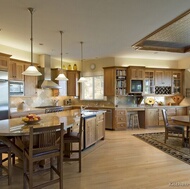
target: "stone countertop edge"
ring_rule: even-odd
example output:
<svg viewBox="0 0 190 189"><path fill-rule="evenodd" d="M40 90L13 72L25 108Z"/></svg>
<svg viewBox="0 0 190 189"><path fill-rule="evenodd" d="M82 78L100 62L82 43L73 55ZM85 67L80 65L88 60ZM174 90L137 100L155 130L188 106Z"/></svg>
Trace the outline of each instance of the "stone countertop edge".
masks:
<svg viewBox="0 0 190 189"><path fill-rule="evenodd" d="M119 106L114 108L117 109L147 109L162 108L176 108L189 107L188 105L184 106L177 105L173 106L169 106L165 105L167 106L139 106L135 107L123 106Z"/></svg>

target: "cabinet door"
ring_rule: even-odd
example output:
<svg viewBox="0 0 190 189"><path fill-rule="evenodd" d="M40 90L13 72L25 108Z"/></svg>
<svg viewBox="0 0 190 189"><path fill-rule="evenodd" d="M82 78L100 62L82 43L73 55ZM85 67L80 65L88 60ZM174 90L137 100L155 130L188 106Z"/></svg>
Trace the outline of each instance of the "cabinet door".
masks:
<svg viewBox="0 0 190 189"><path fill-rule="evenodd" d="M67 96L67 81L55 80L60 73L60 69L54 68L55 69L51 69L51 77L52 81L53 81L58 84L61 88L59 89L52 89L53 96ZM66 77L66 72L67 71L63 70L63 73Z"/></svg>
<svg viewBox="0 0 190 189"><path fill-rule="evenodd" d="M105 114L103 113L101 114L97 114L96 117L96 141L97 141L104 138L105 134Z"/></svg>
<svg viewBox="0 0 190 189"><path fill-rule="evenodd" d="M144 70L139 68L132 68L131 71L131 79L143 79L144 77Z"/></svg>
<svg viewBox="0 0 190 189"><path fill-rule="evenodd" d="M187 108L185 107L178 107L180 108L176 108L176 114L177 116L180 115L178 116L183 115L187 115Z"/></svg>
<svg viewBox="0 0 190 189"><path fill-rule="evenodd" d="M105 68L104 71L104 95L107 96L115 96L115 92L116 94L115 89L116 91L115 86L115 81L116 77L115 68Z"/></svg>
<svg viewBox="0 0 190 189"><path fill-rule="evenodd" d="M171 71L169 70L156 70L155 73L155 86L171 86Z"/></svg>
<svg viewBox="0 0 190 189"><path fill-rule="evenodd" d="M67 73L67 79L68 77L67 86L67 96L79 96L79 85L77 81L78 81L79 77L79 72L77 71L68 70Z"/></svg>
<svg viewBox="0 0 190 189"><path fill-rule="evenodd" d="M24 75L22 75L22 73L24 70L24 64L19 62L14 61L10 61L9 72L9 79L12 80L24 80Z"/></svg>
<svg viewBox="0 0 190 189"><path fill-rule="evenodd" d="M104 129L103 123L104 125L104 120L100 120L102 121L98 121L96 125L96 139L97 141L103 138L104 137L103 132L103 127Z"/></svg>
<svg viewBox="0 0 190 189"><path fill-rule="evenodd" d="M85 121L85 148L86 148L95 143L96 141L96 117L92 117L94 118L86 118Z"/></svg>
<svg viewBox="0 0 190 189"><path fill-rule="evenodd" d="M147 94L154 94L155 92L155 86L154 82L155 84L154 79L155 79L154 76L154 70L145 70L144 86L144 93Z"/></svg>
<svg viewBox="0 0 190 189"><path fill-rule="evenodd" d="M10 56L9 55L5 55L1 53L0 54L0 69L3 70L8 70L9 60L10 62Z"/></svg>
<svg viewBox="0 0 190 189"><path fill-rule="evenodd" d="M172 94L181 94L183 90L182 86L183 80L183 72L181 71L173 71L172 74Z"/></svg>
<svg viewBox="0 0 190 189"><path fill-rule="evenodd" d="M145 127L151 126L155 126L159 125L159 111L158 109L150 108L151 109L147 108L145 111Z"/></svg>
<svg viewBox="0 0 190 189"><path fill-rule="evenodd" d="M37 77L35 76L24 76L24 95L27 96L32 96L36 95L37 90L36 85L37 87ZM24 68L25 70L30 66L29 64L25 64Z"/></svg>

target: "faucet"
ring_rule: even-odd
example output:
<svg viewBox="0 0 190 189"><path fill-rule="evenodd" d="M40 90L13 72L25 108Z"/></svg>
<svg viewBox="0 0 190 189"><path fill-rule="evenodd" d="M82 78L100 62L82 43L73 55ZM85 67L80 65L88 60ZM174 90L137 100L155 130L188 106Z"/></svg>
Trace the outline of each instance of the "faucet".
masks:
<svg viewBox="0 0 190 189"><path fill-rule="evenodd" d="M85 106L81 105L81 114L84 110L84 109L88 107L89 106Z"/></svg>
<svg viewBox="0 0 190 189"><path fill-rule="evenodd" d="M59 100L54 99L53 101L53 105L55 106L59 106L58 105Z"/></svg>

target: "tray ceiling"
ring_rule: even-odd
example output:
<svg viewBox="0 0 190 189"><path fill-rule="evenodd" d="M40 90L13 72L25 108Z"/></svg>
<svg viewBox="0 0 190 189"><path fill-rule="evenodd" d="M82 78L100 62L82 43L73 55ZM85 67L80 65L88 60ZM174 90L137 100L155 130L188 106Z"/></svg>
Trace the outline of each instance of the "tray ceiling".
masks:
<svg viewBox="0 0 190 189"><path fill-rule="evenodd" d="M133 45L134 48L138 50L146 50L163 51L172 52L185 53L190 51L190 10L188 10L163 26L158 29L147 36Z"/></svg>

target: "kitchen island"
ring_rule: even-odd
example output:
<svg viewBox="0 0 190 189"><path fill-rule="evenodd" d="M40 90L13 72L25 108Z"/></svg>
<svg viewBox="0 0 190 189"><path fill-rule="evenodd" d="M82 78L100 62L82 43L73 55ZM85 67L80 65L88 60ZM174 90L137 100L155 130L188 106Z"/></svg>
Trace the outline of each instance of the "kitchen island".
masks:
<svg viewBox="0 0 190 189"><path fill-rule="evenodd" d="M13 151L18 157L22 157L22 145L17 146L10 138L14 138L21 143L22 138L29 135L29 126L40 127L58 125L61 123L64 123L64 128L67 132L70 128L76 127L78 122L79 122L79 118L78 116L74 116L70 110L67 111L57 112L53 113L43 114L40 115L41 120L37 123L32 125L28 125L22 121L22 118L17 118L1 120L0 123L0 140L1 140L6 144L11 146ZM100 115L103 115L103 112L93 112L89 113L83 114L83 120L84 118L87 120L92 117L96 118ZM102 130L102 137L97 138L96 142L97 141L104 138L105 135L104 132L105 125L103 124L101 128ZM98 126L99 125L95 125L97 128L97 132L99 131ZM95 131L94 135L96 136L97 133ZM86 137L85 133L83 133L83 136ZM83 137L83 144L84 142L85 141ZM83 131L85 130L84 128Z"/></svg>

